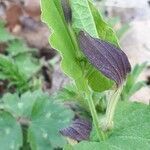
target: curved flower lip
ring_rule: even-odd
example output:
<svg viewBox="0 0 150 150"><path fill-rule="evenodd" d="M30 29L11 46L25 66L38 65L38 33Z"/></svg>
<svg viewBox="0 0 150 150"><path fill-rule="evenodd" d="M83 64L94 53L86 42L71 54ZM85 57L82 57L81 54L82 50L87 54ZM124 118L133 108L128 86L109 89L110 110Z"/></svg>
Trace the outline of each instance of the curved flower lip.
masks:
<svg viewBox="0 0 150 150"><path fill-rule="evenodd" d="M60 133L64 136L68 137L77 141L88 140L89 138L92 127L92 126L91 122L85 119L84 119L78 118L80 119L75 119L77 120L73 121L73 123L68 127L60 130Z"/></svg>
<svg viewBox="0 0 150 150"><path fill-rule="evenodd" d="M90 63L107 77L112 80L115 81L118 86L122 84L126 78L127 74L131 71L131 66L127 57L125 53L119 48L108 42L95 38L92 37L87 33L83 31L80 31L78 37L80 47L83 52L88 59Z"/></svg>

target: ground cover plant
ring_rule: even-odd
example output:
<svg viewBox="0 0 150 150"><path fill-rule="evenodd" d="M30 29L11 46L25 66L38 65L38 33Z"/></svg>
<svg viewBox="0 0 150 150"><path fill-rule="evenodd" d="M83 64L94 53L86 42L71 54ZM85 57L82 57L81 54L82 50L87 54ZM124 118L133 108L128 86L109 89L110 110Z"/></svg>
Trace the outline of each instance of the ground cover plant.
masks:
<svg viewBox="0 0 150 150"><path fill-rule="evenodd" d="M5 81L7 80L8 82L7 88L14 89L15 87L18 91L20 93L24 92L30 89L35 89L38 84L40 85L40 80L35 74L37 75L40 70L42 66L42 65L39 60L35 57L32 54L37 52L37 49L28 47L26 43L14 36L9 33L5 28L5 24L4 22L0 22L0 42L2 49L0 56L0 71L1 69L0 76L0 80Z"/></svg>
<svg viewBox="0 0 150 150"><path fill-rule="evenodd" d="M59 52L62 58L61 63L61 67L65 74L72 78L72 83L50 95L49 93L42 90L42 81L38 74L43 64L32 54L37 50L28 47L25 43L8 33L4 27L4 23L0 23L0 44L7 50L0 54L0 81L7 82L7 92L1 95L0 104L0 148L7 150L52 150L56 149L73 150L119 150L142 150L150 150L150 110L149 105L129 101L132 95L144 86L146 86L146 81L137 81L138 76L148 64L137 65L132 69L129 61L126 55L120 47L116 34L112 29L103 19L100 13L93 4L91 0L41 0L42 19L48 26L52 33L49 39L51 46Z"/></svg>

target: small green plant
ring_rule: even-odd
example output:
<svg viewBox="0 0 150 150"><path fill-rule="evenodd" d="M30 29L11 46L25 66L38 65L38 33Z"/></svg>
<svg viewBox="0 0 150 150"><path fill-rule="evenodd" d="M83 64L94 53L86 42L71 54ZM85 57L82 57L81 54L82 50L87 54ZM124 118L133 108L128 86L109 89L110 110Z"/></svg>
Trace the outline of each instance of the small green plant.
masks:
<svg viewBox="0 0 150 150"><path fill-rule="evenodd" d="M114 27L117 36L120 40L124 34L130 27L129 23L127 23L123 24L120 28L117 27L117 29L115 29L116 27L117 26L119 25L117 24L121 24L121 21L119 17L116 17L108 19L108 23L113 29Z"/></svg>
<svg viewBox="0 0 150 150"><path fill-rule="evenodd" d="M5 28L5 24L2 22L0 22L0 45L2 45L0 57L0 80L4 81L7 80L9 81L8 88L16 88L17 91L21 93L26 91L29 89L36 89L34 88L39 87L38 84L40 84L40 79L37 78L39 77L35 77L35 73L36 74L40 71L41 67L41 65L39 61L34 57L33 57L32 53L34 53L38 50L31 48L29 48L22 40L18 39L10 34Z"/></svg>
<svg viewBox="0 0 150 150"><path fill-rule="evenodd" d="M73 83L65 87L61 90L51 95L41 90L41 84L37 86L32 83L41 80L36 76L41 66L40 62L31 54L36 50L28 47L25 43L8 33L5 29L3 23L0 23L0 43L5 50L0 56L0 80L9 82L8 87L14 88L13 94L9 91L2 96L0 100L0 149L7 150L53 150L57 149L72 150L119 150L149 150L150 148L150 111L149 106L142 104L128 101L132 94L138 90L143 86L143 82L137 82L136 80L146 64L137 65L130 74L131 67L126 55L121 49L119 45L118 40L114 32L103 19L91 1L92 0L41 0L42 16L43 21L46 22L52 33L49 40L51 45L61 54L62 58L61 66L65 74L72 78Z"/></svg>
<svg viewBox="0 0 150 150"><path fill-rule="evenodd" d="M93 129L92 130L92 134L89 138L89 141L82 141L74 145L69 144L65 146L64 150L85 150L83 149L90 150L95 148L95 150L104 149L140 149L142 148L147 150L150 148L149 135L146 134L150 131L148 124L150 117L146 114L150 114L149 107L143 104L131 103L127 101L118 102L123 92L132 81L128 81L134 76L128 78L127 83L126 82L127 75L131 72L130 64L126 56L119 46L117 38L115 34L108 24L104 22L100 14L94 6L91 1L85 0L64 0L60 1L54 0L41 0L42 12L42 18L51 30L52 34L49 40L51 45L60 52L62 59L61 66L64 72L74 80L76 93L71 90L66 92L66 99L74 98L81 107L85 106L89 114L92 118ZM105 98L102 96L105 91L106 94L106 110L98 111L95 105L94 93L101 93L101 99ZM80 134L81 136L80 130L73 125L69 128L65 129L62 133L66 136L78 141ZM74 123L76 126L81 123ZM134 93L131 88L127 89L130 90ZM76 134L77 138L72 135Z"/></svg>
<svg viewBox="0 0 150 150"><path fill-rule="evenodd" d="M47 150L56 148L61 147L66 143L64 137L60 136L59 131L62 127L66 127L70 122L73 116L73 113L65 108L59 101L55 100L48 96L50 95L39 90L38 90L34 92L28 92L24 93L20 98L18 94L12 94L8 93L4 95L0 102L0 138L0 142L1 148L7 150L12 149L17 150L21 147L26 150L27 149L37 150L37 149L42 150ZM24 131L24 137L22 131Z"/></svg>
<svg viewBox="0 0 150 150"><path fill-rule="evenodd" d="M146 83L146 81L138 81L137 82L138 78L142 72L147 66L147 63L143 63L143 64L138 65L140 64L135 65L135 66L132 71L128 77L125 85L122 92L121 97L122 100L129 100L133 94L134 94L143 87L147 86Z"/></svg>

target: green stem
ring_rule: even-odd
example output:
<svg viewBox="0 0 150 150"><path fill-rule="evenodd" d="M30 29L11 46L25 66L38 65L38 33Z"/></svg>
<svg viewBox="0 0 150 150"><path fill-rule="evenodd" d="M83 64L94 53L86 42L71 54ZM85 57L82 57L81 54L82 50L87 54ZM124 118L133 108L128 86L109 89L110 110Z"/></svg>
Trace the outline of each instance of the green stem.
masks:
<svg viewBox="0 0 150 150"><path fill-rule="evenodd" d="M74 47L77 52L77 55L80 59L82 57L79 46L78 45L77 39L74 31L73 30L73 29L70 23L68 24L68 28L71 38L71 39L74 45Z"/></svg>
<svg viewBox="0 0 150 150"><path fill-rule="evenodd" d="M99 125L98 117L97 114L94 103L93 102L92 93L89 89L87 92L88 100L87 99L88 103L92 117L93 121L93 123L95 127L96 132L99 139L99 141L101 141L105 139L105 134L101 129Z"/></svg>
<svg viewBox="0 0 150 150"><path fill-rule="evenodd" d="M99 139L99 141L101 141L105 139L105 135L104 133L100 128L97 114L94 103L93 102L92 96L92 92L88 89L86 93L88 97L88 106L89 106L93 121L96 131L97 135ZM74 45L74 49L75 48L77 52L77 56L78 58L82 58L82 53L81 55L80 49L78 45L77 39L75 34L70 23L68 24L68 28L70 35L71 39ZM87 86L88 88L88 85Z"/></svg>
<svg viewBox="0 0 150 150"><path fill-rule="evenodd" d="M113 122L113 120L117 104L120 97L121 91L122 93L123 85L119 87L117 91L115 91L115 92L112 96L109 102L108 103L106 111L106 116L105 121L103 125L103 130L106 131L112 128Z"/></svg>

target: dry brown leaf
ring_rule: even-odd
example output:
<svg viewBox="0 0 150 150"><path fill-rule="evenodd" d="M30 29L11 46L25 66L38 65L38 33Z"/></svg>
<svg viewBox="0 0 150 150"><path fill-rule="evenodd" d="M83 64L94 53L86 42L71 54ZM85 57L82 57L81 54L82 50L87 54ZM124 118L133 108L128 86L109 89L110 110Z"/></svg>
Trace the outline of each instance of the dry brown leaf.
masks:
<svg viewBox="0 0 150 150"><path fill-rule="evenodd" d="M20 25L20 20L19 19L20 17L23 13L23 11L20 5L16 4L14 4L10 6L6 11L6 19L8 28L12 31L13 29L16 25Z"/></svg>
<svg viewBox="0 0 150 150"><path fill-rule="evenodd" d="M32 0L32 3L31 0L25 0L24 3L24 8L26 12L27 12L29 16L36 18L38 21L40 18L40 13L41 15L40 6L40 0Z"/></svg>

